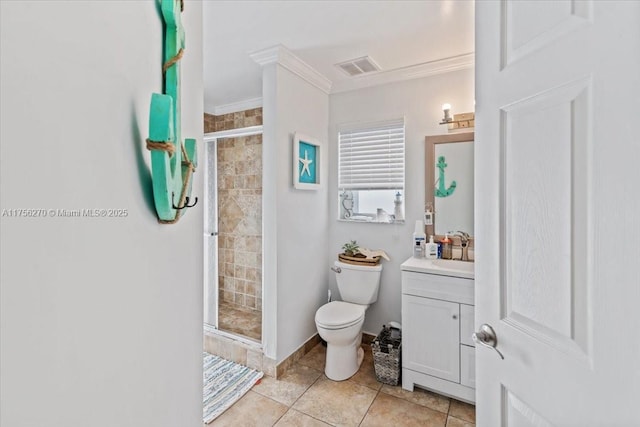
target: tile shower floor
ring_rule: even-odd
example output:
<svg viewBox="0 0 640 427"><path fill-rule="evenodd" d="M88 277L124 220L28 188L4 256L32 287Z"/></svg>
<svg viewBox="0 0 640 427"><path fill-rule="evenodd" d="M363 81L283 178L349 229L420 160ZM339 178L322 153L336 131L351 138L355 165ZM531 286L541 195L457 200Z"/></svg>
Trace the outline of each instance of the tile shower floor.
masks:
<svg viewBox="0 0 640 427"><path fill-rule="evenodd" d="M325 347L319 344L289 369L281 379L265 378L209 426L247 426L302 426L306 427L325 426L378 426L467 427L475 426L475 406L419 389L412 393L402 390L400 386L384 385L376 381L371 348L365 345L365 359L358 373L348 380L340 382L331 381L324 374Z"/></svg>
<svg viewBox="0 0 640 427"><path fill-rule="evenodd" d="M225 301L220 301L218 312L218 325L221 330L235 334L241 335L261 342L261 327L262 315L261 311L247 309Z"/></svg>

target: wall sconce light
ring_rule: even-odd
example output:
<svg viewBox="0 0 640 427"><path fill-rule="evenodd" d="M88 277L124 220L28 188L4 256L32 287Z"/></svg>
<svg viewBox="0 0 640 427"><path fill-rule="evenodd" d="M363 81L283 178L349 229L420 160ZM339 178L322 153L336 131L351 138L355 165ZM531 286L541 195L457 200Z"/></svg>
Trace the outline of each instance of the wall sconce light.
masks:
<svg viewBox="0 0 640 427"><path fill-rule="evenodd" d="M475 113L472 112L468 113L455 114L452 118L451 109L451 105L447 103L442 105L444 115L442 121L438 124L444 125L448 125L448 130L450 131L460 129L469 128L473 128L475 125Z"/></svg>
<svg viewBox="0 0 640 427"><path fill-rule="evenodd" d="M444 115L443 120L439 123L442 124L446 124L452 122L451 111L451 105L447 103L446 103L442 105L442 107Z"/></svg>

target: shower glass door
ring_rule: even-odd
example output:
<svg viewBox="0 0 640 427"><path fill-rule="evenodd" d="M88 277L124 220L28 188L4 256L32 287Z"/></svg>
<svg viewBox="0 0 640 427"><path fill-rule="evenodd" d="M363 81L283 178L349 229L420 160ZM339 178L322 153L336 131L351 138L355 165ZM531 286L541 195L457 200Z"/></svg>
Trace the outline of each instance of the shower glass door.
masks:
<svg viewBox="0 0 640 427"><path fill-rule="evenodd" d="M260 344L262 339L262 134L261 125L254 127L215 132L205 135L206 153L206 223L204 228L206 277L205 292L205 329L214 330L231 335L249 343Z"/></svg>
<svg viewBox="0 0 640 427"><path fill-rule="evenodd" d="M217 141L214 139L209 141L205 140L205 154L206 158L205 171L206 175L205 188L206 193L205 206L204 247L205 252L204 257L205 272L204 323L208 328L218 329L218 261L219 257L218 250L218 214L217 191Z"/></svg>

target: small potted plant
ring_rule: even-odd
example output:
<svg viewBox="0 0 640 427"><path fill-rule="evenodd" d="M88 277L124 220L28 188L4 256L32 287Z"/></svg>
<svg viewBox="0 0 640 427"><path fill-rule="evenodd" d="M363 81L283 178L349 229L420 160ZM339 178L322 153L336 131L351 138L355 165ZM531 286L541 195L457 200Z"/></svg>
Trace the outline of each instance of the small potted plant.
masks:
<svg viewBox="0 0 640 427"><path fill-rule="evenodd" d="M355 240L351 240L351 241L344 244L342 248L344 252L344 254L348 256L353 257L357 254L359 254L359 246Z"/></svg>

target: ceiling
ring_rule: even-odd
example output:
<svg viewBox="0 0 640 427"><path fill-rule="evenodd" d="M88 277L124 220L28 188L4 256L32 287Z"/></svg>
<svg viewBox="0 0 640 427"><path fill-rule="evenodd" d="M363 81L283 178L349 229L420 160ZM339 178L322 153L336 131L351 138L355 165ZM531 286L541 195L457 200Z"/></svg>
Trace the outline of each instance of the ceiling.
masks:
<svg viewBox="0 0 640 427"><path fill-rule="evenodd" d="M471 58L474 50L474 5L472 0L411 1L221 1L204 1L204 98L205 112L219 114L233 109L233 104L259 102L262 95L262 69L248 54L278 45L284 46L332 82L332 93L385 82L416 71L442 63L445 58ZM369 55L381 68L378 76L350 77L334 64Z"/></svg>

